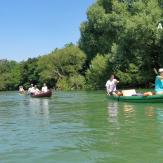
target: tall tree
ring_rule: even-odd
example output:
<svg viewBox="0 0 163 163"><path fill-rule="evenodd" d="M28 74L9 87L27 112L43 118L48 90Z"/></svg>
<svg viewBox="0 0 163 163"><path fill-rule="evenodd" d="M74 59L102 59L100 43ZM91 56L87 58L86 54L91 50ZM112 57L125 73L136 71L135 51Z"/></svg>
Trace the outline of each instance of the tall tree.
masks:
<svg viewBox="0 0 163 163"><path fill-rule="evenodd" d="M48 81L52 83L50 84L57 85L61 85L59 84L55 84L58 82L63 82L63 83L67 82L66 84L70 82L70 81L74 81L77 80L76 77L78 76L81 80L81 77L79 76L78 75L82 69L84 62L85 64L85 59L86 57L84 53L76 46L71 44L67 44L64 49L57 49L51 53L46 56L41 57L39 58L38 67L40 74L40 79L43 81ZM76 76L74 79L73 77L74 80L67 81L71 76ZM72 84L67 84L70 85Z"/></svg>
<svg viewBox="0 0 163 163"><path fill-rule="evenodd" d="M21 79L20 83L26 87L24 88L28 88L30 85L30 83L37 84L39 84L39 77L38 70L37 66L38 68L37 61L38 63L38 58L30 58L26 61L24 61L20 63L21 67Z"/></svg>
<svg viewBox="0 0 163 163"><path fill-rule="evenodd" d="M10 90L17 89L19 84L20 84L20 67L18 63L14 61L2 60L0 60L0 75L1 73L0 78L0 90Z"/></svg>
<svg viewBox="0 0 163 163"><path fill-rule="evenodd" d="M162 48L161 44L162 40L162 34L163 30L157 30L158 23L162 21L163 11L160 4L158 0L105 0L97 0L97 2L91 6L88 10L87 15L87 21L81 24L81 37L79 41L80 48L86 52L87 58L90 62L98 53L109 56L109 61L113 71L121 76L122 83L125 83L126 78L122 78L122 74L130 76L132 71L138 77L141 83L151 82L154 78L153 68L159 68L162 64ZM132 77L128 81L134 84L139 83Z"/></svg>

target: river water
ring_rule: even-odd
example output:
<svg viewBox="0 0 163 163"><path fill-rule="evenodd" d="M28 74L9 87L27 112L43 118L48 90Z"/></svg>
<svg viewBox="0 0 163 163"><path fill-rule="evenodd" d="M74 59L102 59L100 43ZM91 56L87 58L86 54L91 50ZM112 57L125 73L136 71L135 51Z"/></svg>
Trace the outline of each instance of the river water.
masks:
<svg viewBox="0 0 163 163"><path fill-rule="evenodd" d="M21 96L16 92L0 92L0 162L5 163L33 163L37 162L42 163L124 163L163 163L163 104L133 104L114 101L107 99L104 91L95 91L91 92L81 91L79 92L55 92L51 98L39 99L32 98L28 96Z"/></svg>

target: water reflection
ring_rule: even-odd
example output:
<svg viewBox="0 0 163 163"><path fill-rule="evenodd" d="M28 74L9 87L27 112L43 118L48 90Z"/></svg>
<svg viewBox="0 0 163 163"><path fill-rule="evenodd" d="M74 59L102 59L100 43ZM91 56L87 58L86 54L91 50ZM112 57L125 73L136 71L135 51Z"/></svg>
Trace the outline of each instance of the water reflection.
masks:
<svg viewBox="0 0 163 163"><path fill-rule="evenodd" d="M157 109L153 106L148 106L146 107L145 108L145 115L148 117L154 117L155 115L155 109Z"/></svg>
<svg viewBox="0 0 163 163"><path fill-rule="evenodd" d="M134 117L135 116L135 112L134 105L128 104L129 103L124 103L123 108L124 114L126 118L127 119L131 117Z"/></svg>
<svg viewBox="0 0 163 163"><path fill-rule="evenodd" d="M120 103L112 101L109 101L107 108L108 114L108 121L114 123L123 118L125 121L129 121L134 122L136 119L141 117L143 120L143 116L145 118L156 119L156 117L163 122L163 106L162 108L157 105L147 104L143 104L125 103Z"/></svg>
<svg viewBox="0 0 163 163"><path fill-rule="evenodd" d="M30 98L29 101L30 106L32 114L35 115L39 115L40 114L46 117L48 117L49 113L49 99L35 98Z"/></svg>
<svg viewBox="0 0 163 163"><path fill-rule="evenodd" d="M157 120L159 120L159 122L163 123L163 108L160 107L156 109Z"/></svg>
<svg viewBox="0 0 163 163"><path fill-rule="evenodd" d="M156 104L156 105L147 106L144 108L146 117L151 118L157 120L159 121L157 122L163 122L163 107L161 107L161 106Z"/></svg>
<svg viewBox="0 0 163 163"><path fill-rule="evenodd" d="M108 121L112 123L118 123L118 109L119 105L118 107L118 102L109 102L108 105L107 109L108 107Z"/></svg>

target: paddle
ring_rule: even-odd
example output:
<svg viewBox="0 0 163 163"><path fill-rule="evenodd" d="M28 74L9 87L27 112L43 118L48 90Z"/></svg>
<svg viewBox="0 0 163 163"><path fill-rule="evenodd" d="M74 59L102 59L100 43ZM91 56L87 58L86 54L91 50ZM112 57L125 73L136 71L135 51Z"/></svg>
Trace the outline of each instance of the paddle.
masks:
<svg viewBox="0 0 163 163"><path fill-rule="evenodd" d="M158 70L157 72L156 68L153 69L156 75L158 75Z"/></svg>

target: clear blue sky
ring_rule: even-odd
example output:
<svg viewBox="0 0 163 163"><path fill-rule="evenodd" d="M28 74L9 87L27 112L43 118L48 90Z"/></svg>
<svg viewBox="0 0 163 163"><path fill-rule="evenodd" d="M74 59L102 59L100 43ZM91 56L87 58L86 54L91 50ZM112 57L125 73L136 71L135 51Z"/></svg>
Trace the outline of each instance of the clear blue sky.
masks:
<svg viewBox="0 0 163 163"><path fill-rule="evenodd" d="M0 59L5 59L14 60L18 61L25 60L29 57L35 57L46 54L50 52L56 48L61 48L67 43L71 42L75 43L79 40L80 36L80 23L86 20L86 14L88 7L96 0L0 0Z"/></svg>

